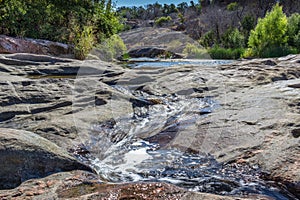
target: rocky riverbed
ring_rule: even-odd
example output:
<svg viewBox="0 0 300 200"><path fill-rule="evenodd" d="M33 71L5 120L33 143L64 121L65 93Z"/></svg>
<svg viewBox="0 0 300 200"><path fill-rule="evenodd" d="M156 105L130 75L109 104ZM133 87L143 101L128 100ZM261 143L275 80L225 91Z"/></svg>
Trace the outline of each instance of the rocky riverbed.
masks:
<svg viewBox="0 0 300 200"><path fill-rule="evenodd" d="M274 59L258 59L238 61L227 65L213 66L175 66L168 68L148 68L128 69L115 64L94 60L82 61L30 54L11 54L0 56L0 159L1 163L0 198L7 199L13 198L17 199L32 198L44 199L59 198L141 199L280 199L274 195L246 193L234 193L232 188L225 193L222 188L218 193L214 188L211 192L224 196L198 192L211 190L189 190L175 186L166 181L118 183L101 173L109 162L104 163L100 160L120 159L116 171L124 169L128 171L121 160L138 154L128 154L133 147L125 142L145 142L155 146L152 150L146 149L147 153L179 151L189 155L209 155L217 162L225 166L235 166L242 171L249 168L260 170L250 175L260 175L259 179L267 182L283 192L286 199L299 199L300 161L300 148L299 144L300 128L300 55L295 55ZM130 150L119 153L124 157L111 157L121 145ZM193 164L192 168L203 167L201 163ZM143 148L135 147L135 153L141 152ZM92 159L100 161L95 163Z"/></svg>

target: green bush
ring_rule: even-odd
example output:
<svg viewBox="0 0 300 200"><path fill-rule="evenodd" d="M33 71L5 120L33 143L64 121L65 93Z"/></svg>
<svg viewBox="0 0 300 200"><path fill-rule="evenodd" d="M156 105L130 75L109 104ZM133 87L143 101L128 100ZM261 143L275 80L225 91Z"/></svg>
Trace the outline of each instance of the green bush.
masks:
<svg viewBox="0 0 300 200"><path fill-rule="evenodd" d="M182 13L178 13L178 18L180 19L180 23L182 23L182 25L185 21L184 15Z"/></svg>
<svg viewBox="0 0 300 200"><path fill-rule="evenodd" d="M300 32L298 32L298 34L294 36L293 43L294 41L294 46L297 50L297 53L300 53Z"/></svg>
<svg viewBox="0 0 300 200"><path fill-rule="evenodd" d="M195 45L195 44L188 43L183 51L183 54L185 54L187 58L205 59L207 59L209 58L209 55L206 49L205 49L199 45Z"/></svg>
<svg viewBox="0 0 300 200"><path fill-rule="evenodd" d="M245 51L246 50L242 48L228 49L222 48L217 46L212 48L208 51L212 59L236 59L241 58Z"/></svg>
<svg viewBox="0 0 300 200"><path fill-rule="evenodd" d="M215 35L213 31L210 31L206 33L201 37L199 43L200 41L200 44L206 48L210 48L211 47L215 44L216 40L216 39Z"/></svg>
<svg viewBox="0 0 300 200"><path fill-rule="evenodd" d="M239 6L237 2L234 2L227 5L227 10L230 11L236 11L237 10Z"/></svg>
<svg viewBox="0 0 300 200"><path fill-rule="evenodd" d="M155 24L158 26L162 26L162 25L167 23L171 21L173 19L169 16L165 17L164 15L163 17L161 17L155 20Z"/></svg>
<svg viewBox="0 0 300 200"><path fill-rule="evenodd" d="M298 13L293 13L288 19L288 26L287 35L289 36L288 41L288 45L294 47L298 49L298 53L300 50L300 14Z"/></svg>
<svg viewBox="0 0 300 200"><path fill-rule="evenodd" d="M94 38L93 31L92 27L88 26L83 27L83 31L78 33L74 42L75 48L74 46L74 50L75 58L82 60L85 59L88 54L92 48L94 44Z"/></svg>
<svg viewBox="0 0 300 200"><path fill-rule="evenodd" d="M96 46L93 52L93 54L96 54L101 60L108 61L114 61L112 60L118 58L121 56L125 54L127 50L126 46L121 38L117 35L114 35L112 36Z"/></svg>
<svg viewBox="0 0 300 200"><path fill-rule="evenodd" d="M286 35L287 31L288 23L286 15L283 13L282 8L279 4L276 4L271 11L266 14L265 18L258 20L258 24L256 25L255 29L251 31L249 39L248 44L250 48L250 51L253 56L264 57L275 56L281 56L285 55L285 51L281 51L273 50L271 49L284 49L287 44L288 35ZM268 55L268 53L272 53L272 55ZM278 53L278 55L273 54Z"/></svg>
<svg viewBox="0 0 300 200"><path fill-rule="evenodd" d="M229 28L222 36L222 40L221 38L222 46L225 48L243 48L245 45L245 38L241 32L236 28Z"/></svg>
<svg viewBox="0 0 300 200"><path fill-rule="evenodd" d="M120 36L116 35L115 35L111 36L111 37L107 39L106 44L109 48L112 53L114 59L115 58L116 58L122 55L126 52L127 49L126 46Z"/></svg>
<svg viewBox="0 0 300 200"><path fill-rule="evenodd" d="M246 39L248 39L251 31L252 30L256 27L255 26L256 22L255 17L251 16L253 15L248 14L244 16L241 22L242 30L242 32Z"/></svg>
<svg viewBox="0 0 300 200"><path fill-rule="evenodd" d="M277 47L267 48L262 52L261 57L268 57L272 58L273 57L277 57L286 55L291 54L296 54L298 50L295 48L294 48L287 46L281 47L283 46L279 46Z"/></svg>

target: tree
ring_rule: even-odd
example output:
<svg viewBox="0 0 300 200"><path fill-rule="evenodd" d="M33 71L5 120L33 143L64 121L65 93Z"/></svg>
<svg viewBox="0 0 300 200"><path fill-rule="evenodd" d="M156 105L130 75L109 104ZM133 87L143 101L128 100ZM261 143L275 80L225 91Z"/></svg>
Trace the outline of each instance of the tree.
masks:
<svg viewBox="0 0 300 200"><path fill-rule="evenodd" d="M229 28L222 36L221 43L224 48L243 48L245 44L245 37L240 32L237 28Z"/></svg>
<svg viewBox="0 0 300 200"><path fill-rule="evenodd" d="M241 22L242 31L245 37L245 38L249 38L250 33L255 27L256 19L250 14L248 14L244 16Z"/></svg>
<svg viewBox="0 0 300 200"><path fill-rule="evenodd" d="M185 2L183 2L177 5L177 9L182 13L184 13L187 8L188 8L188 4Z"/></svg>
<svg viewBox="0 0 300 200"><path fill-rule="evenodd" d="M75 45L75 49L81 59L91 47L90 45L93 44L94 38L98 42L116 33L121 27L119 20L112 6L112 0L102 0L98 1L90 0L70 0L66 1L58 0L2 0L0 4L0 34L43 39L62 42Z"/></svg>
<svg viewBox="0 0 300 200"><path fill-rule="evenodd" d="M259 19L255 29L251 31L248 43L252 55L262 57L277 56L281 56L273 54L282 54L280 51L284 49L287 43L288 36L286 35L287 31L288 23L286 15L282 12L282 7L277 3L270 12L267 12L265 18Z"/></svg>
<svg viewBox="0 0 300 200"><path fill-rule="evenodd" d="M293 47L297 48L299 52L300 46L300 14L296 13L293 13L288 19L288 26L287 35L289 36L288 40L288 44Z"/></svg>

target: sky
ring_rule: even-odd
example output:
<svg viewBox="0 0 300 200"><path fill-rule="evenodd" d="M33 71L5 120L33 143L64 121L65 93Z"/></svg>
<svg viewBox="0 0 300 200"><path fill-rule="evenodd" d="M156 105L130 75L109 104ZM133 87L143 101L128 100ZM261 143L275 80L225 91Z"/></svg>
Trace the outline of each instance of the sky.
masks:
<svg viewBox="0 0 300 200"><path fill-rule="evenodd" d="M176 5L180 3L185 2L189 3L191 1L181 0L146 0L148 1L142 0L116 0L113 2L115 2L117 7L126 6L142 6L155 3L158 2L158 3L163 5L164 4L172 4L172 3ZM196 2L198 1L193 1Z"/></svg>

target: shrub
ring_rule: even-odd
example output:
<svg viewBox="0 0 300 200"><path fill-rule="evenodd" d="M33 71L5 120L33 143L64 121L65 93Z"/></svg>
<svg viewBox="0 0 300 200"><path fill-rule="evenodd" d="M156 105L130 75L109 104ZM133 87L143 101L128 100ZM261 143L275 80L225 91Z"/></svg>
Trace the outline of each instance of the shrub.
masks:
<svg viewBox="0 0 300 200"><path fill-rule="evenodd" d="M212 48L208 51L211 57L211 58L216 59L236 59L241 58L245 51L245 49L241 48L231 49L227 49L216 46Z"/></svg>
<svg viewBox="0 0 300 200"><path fill-rule="evenodd" d="M206 59L210 58L208 53L206 49L202 48L199 44L198 46L194 44L188 43L183 51L183 54L187 55L186 57L190 58L203 59L205 58Z"/></svg>
<svg viewBox="0 0 300 200"><path fill-rule="evenodd" d="M283 46L279 46L277 47L267 48L262 52L261 57L275 57L291 54L295 54L297 53L297 49L287 46L281 47Z"/></svg>
<svg viewBox="0 0 300 200"><path fill-rule="evenodd" d="M182 13L178 13L178 18L180 19L180 23L182 23L182 25L185 21L184 15Z"/></svg>
<svg viewBox="0 0 300 200"><path fill-rule="evenodd" d="M265 18L258 20L258 23L254 30L251 31L248 43L251 52L254 56L265 57L269 57L268 52L277 53L279 54L275 56L282 56L285 51L271 51L272 48L284 48L287 43L288 36L286 35L288 23L286 15L282 12L282 7L277 3L270 12L266 14Z"/></svg>
<svg viewBox="0 0 300 200"><path fill-rule="evenodd" d="M297 53L300 53L300 30L297 35L294 36L294 41L293 39L294 45L294 46L297 50Z"/></svg>
<svg viewBox="0 0 300 200"><path fill-rule="evenodd" d="M243 48L245 44L245 37L241 34L237 28L229 28L222 36L222 46L225 48Z"/></svg>
<svg viewBox="0 0 300 200"><path fill-rule="evenodd" d="M256 20L255 19L252 15L248 14L247 15L243 17L242 22L241 20L242 31L245 37L248 38L251 30L253 30L255 27Z"/></svg>
<svg viewBox="0 0 300 200"><path fill-rule="evenodd" d="M115 58L116 58L122 55L126 52L127 49L126 46L120 36L116 35L115 35L111 36L111 37L107 39L106 44L108 46L112 53L114 59Z"/></svg>
<svg viewBox="0 0 300 200"><path fill-rule="evenodd" d="M171 21L173 19L169 16L165 17L164 15L163 17L161 17L155 20L155 24L158 26L162 26L162 25L167 23Z"/></svg>
<svg viewBox="0 0 300 200"><path fill-rule="evenodd" d="M227 5L227 10L229 11L233 11L237 10L239 5L238 4L237 2L234 2Z"/></svg>
<svg viewBox="0 0 300 200"><path fill-rule="evenodd" d="M206 33L201 37L199 43L200 41L200 44L206 48L212 47L213 45L216 41L216 37L213 31L210 31Z"/></svg>
<svg viewBox="0 0 300 200"><path fill-rule="evenodd" d="M300 50L300 14L298 13L293 13L288 19L288 24L287 35L289 36L288 41L288 43L289 45L298 49L299 52Z"/></svg>
<svg viewBox="0 0 300 200"><path fill-rule="evenodd" d="M111 61L125 54L127 50L126 46L121 38L117 35L113 35L102 42L103 43L98 44L94 50L94 54L95 54L102 60L107 61Z"/></svg>
<svg viewBox="0 0 300 200"><path fill-rule="evenodd" d="M75 48L74 46L74 50L75 58L82 60L85 59L88 54L92 48L94 44L94 36L92 31L93 31L92 27L88 26L83 27L83 31L78 33L74 42Z"/></svg>

